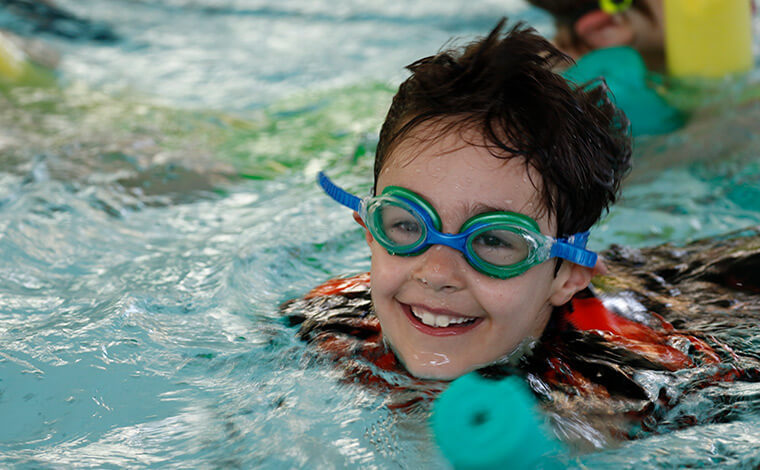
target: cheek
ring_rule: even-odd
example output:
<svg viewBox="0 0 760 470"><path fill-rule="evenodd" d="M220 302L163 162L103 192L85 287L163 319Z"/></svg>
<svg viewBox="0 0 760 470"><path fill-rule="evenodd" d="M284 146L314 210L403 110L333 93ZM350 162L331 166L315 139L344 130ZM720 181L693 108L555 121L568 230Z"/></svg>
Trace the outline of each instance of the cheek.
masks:
<svg viewBox="0 0 760 470"><path fill-rule="evenodd" d="M541 266L533 269L518 277L503 281L490 279L477 284L476 295L484 309L492 316L497 323L508 323L515 327L519 325L526 329L532 325L544 323L548 317L547 312L551 312L550 298L551 294L551 271L545 273Z"/></svg>
<svg viewBox="0 0 760 470"><path fill-rule="evenodd" d="M370 243L371 253L371 283L373 293L379 295L392 295L401 285L407 277L405 265L403 257L389 255L386 250L379 246L376 242Z"/></svg>

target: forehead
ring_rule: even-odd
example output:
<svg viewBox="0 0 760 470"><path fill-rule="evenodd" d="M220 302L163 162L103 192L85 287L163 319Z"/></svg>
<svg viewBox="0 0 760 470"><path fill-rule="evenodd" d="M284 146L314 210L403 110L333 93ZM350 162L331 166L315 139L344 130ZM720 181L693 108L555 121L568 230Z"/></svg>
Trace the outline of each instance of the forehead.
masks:
<svg viewBox="0 0 760 470"><path fill-rule="evenodd" d="M517 212L534 217L542 228L550 228L550 221L540 222L546 215L540 192L541 178L535 169L527 165L522 157L510 155L500 158L493 155L481 133L472 129L456 129L441 133L438 123L421 125L396 145L379 174L377 182L377 194L389 185L402 186L419 194L433 204L445 220L447 212L459 222L478 213L500 210Z"/></svg>

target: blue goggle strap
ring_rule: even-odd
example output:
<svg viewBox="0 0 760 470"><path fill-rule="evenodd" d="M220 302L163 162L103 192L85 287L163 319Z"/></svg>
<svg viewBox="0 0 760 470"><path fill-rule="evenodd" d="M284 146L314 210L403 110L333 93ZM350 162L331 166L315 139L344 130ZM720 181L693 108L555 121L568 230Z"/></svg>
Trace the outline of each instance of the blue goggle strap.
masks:
<svg viewBox="0 0 760 470"><path fill-rule="evenodd" d="M318 174L318 183L327 194L335 201L361 214L362 199L344 190L333 183L321 170Z"/></svg>
<svg viewBox="0 0 760 470"><path fill-rule="evenodd" d="M551 248L550 256L565 259L579 265L591 268L595 266L597 258L597 254L591 251L585 249L589 235L589 231L578 233L567 238L557 239Z"/></svg>

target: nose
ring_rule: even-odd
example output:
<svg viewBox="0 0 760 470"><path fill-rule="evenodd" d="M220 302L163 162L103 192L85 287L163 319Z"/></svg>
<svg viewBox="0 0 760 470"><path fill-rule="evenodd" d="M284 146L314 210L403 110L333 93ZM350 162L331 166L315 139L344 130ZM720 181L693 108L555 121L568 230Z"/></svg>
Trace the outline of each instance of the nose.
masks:
<svg viewBox="0 0 760 470"><path fill-rule="evenodd" d="M467 267L462 265L466 262L460 252L452 248L442 245L435 245L430 247L427 251L419 256L419 262L412 273L414 280L424 286L437 292L441 292L452 293L463 289L465 285L464 270Z"/></svg>

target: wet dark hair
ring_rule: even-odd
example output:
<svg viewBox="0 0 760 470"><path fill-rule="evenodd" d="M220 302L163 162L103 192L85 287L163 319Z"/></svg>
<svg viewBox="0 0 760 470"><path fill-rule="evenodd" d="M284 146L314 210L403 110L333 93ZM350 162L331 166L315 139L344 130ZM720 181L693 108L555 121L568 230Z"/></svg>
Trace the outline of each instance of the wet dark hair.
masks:
<svg viewBox="0 0 760 470"><path fill-rule="evenodd" d="M595 85L574 86L552 71L556 64L571 60L530 28L519 22L502 36L505 18L488 35L459 50L450 50L416 61L407 67L413 74L399 86L380 133L374 168L375 190L380 172L399 143L422 123L440 123L431 139L456 131L475 130L484 137L480 142L466 142L488 148L494 157L505 159L519 157L540 173L539 196L545 209L557 219L557 236L566 236L589 229L617 197L621 180L630 168L631 150L628 119L608 100L606 85L602 82Z"/></svg>

